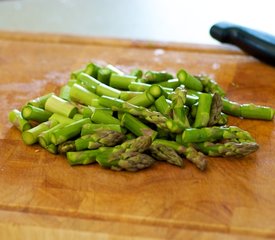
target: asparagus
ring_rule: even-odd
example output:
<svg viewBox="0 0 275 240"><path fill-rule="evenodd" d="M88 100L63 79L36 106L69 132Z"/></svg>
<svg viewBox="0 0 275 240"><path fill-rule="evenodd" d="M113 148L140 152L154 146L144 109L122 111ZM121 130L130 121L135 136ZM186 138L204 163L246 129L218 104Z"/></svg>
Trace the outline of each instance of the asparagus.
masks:
<svg viewBox="0 0 275 240"><path fill-rule="evenodd" d="M155 100L154 104L158 112L159 112L163 115L169 118L171 113L171 108L166 99L163 94L162 96L161 96Z"/></svg>
<svg viewBox="0 0 275 240"><path fill-rule="evenodd" d="M223 112L227 114L239 117L266 120L272 120L274 116L274 109L270 107L263 106L252 104L240 104L229 100L225 98L222 99L223 105Z"/></svg>
<svg viewBox="0 0 275 240"><path fill-rule="evenodd" d="M212 100L212 96L209 94L202 93L199 97L198 107L195 120L193 127L197 128L202 127L204 127L208 125L210 117L210 113Z"/></svg>
<svg viewBox="0 0 275 240"><path fill-rule="evenodd" d="M248 132L241 129L235 126L225 127L219 127L213 126L215 127L206 127L199 129L195 128L191 128L185 129L185 130L182 134L182 142L185 143L189 143L206 142L208 141L213 142L218 140L227 139L232 139L236 141L242 142L243 141L251 141L251 142L255 141Z"/></svg>
<svg viewBox="0 0 275 240"><path fill-rule="evenodd" d="M45 110L41 108L36 107L31 105L25 105L22 109L21 113L22 113L23 118L27 120L32 120L40 123L48 120L52 113Z"/></svg>
<svg viewBox="0 0 275 240"><path fill-rule="evenodd" d="M143 92L149 89L151 85L151 84L144 83L140 82L132 82L128 85L128 89L131 91L134 91Z"/></svg>
<svg viewBox="0 0 275 240"><path fill-rule="evenodd" d="M127 101L133 98L134 97L138 96L136 95L141 95L142 93L143 92L129 91L121 91L119 98L125 101Z"/></svg>
<svg viewBox="0 0 275 240"><path fill-rule="evenodd" d="M59 95L59 97L65 100L69 101L71 100L70 96L71 86L67 85L63 85L65 86L61 87Z"/></svg>
<svg viewBox="0 0 275 240"><path fill-rule="evenodd" d="M183 161L182 159L174 149L168 146L154 142L152 143L149 149L149 151L151 156L157 160L164 161L177 166L182 167L184 166Z"/></svg>
<svg viewBox="0 0 275 240"><path fill-rule="evenodd" d="M125 132L119 124L107 124L101 123L97 124L93 123L87 123L89 124L85 124L82 126L81 135L82 136L94 133L97 131L102 130L109 130L116 131L121 133Z"/></svg>
<svg viewBox="0 0 275 240"><path fill-rule="evenodd" d="M96 123L113 124L120 124L120 121L116 118L111 115L103 109L95 108L91 117L92 122Z"/></svg>
<svg viewBox="0 0 275 240"><path fill-rule="evenodd" d="M95 78L97 77L98 72L100 68L97 64L90 62L92 63L87 64L84 70L84 74L85 73ZM80 75L82 71L76 75L80 76L78 75Z"/></svg>
<svg viewBox="0 0 275 240"><path fill-rule="evenodd" d="M63 154L68 153L66 152L74 151L76 150L76 146L75 141L71 140L67 141L66 141L58 145L58 153Z"/></svg>
<svg viewBox="0 0 275 240"><path fill-rule="evenodd" d="M72 119L57 113L53 113L49 119L50 120L54 120L60 123L67 124L73 123L75 120Z"/></svg>
<svg viewBox="0 0 275 240"><path fill-rule="evenodd" d="M155 98L147 91L146 91L141 94L134 97L129 100L128 99L128 103L130 103L134 105L145 107L148 107L154 103Z"/></svg>
<svg viewBox="0 0 275 240"><path fill-rule="evenodd" d="M34 144L34 143L38 142L38 136L43 132L53 127L58 124L58 122L53 120L49 120L51 121L48 121L41 123L38 125L30 129L23 132L22 133L22 138L25 144L30 145Z"/></svg>
<svg viewBox="0 0 275 240"><path fill-rule="evenodd" d="M84 119L83 119L76 121L61 128L59 128L52 132L50 136L51 142L56 145L60 144L75 137L79 135L81 131L83 125L91 122L90 119L86 118Z"/></svg>
<svg viewBox="0 0 275 240"><path fill-rule="evenodd" d="M8 115L9 121L9 122L13 124L16 128L22 132L23 132L31 128L31 126L29 122L25 119L22 116L21 112L19 110L15 109L13 109L13 110L9 112L9 117Z"/></svg>
<svg viewBox="0 0 275 240"><path fill-rule="evenodd" d="M184 105L186 100L186 91L184 87L180 86L175 89L174 93L170 95L170 99L172 100L171 108L172 112L173 120L183 129L190 127L186 112L187 112L185 107L184 109Z"/></svg>
<svg viewBox="0 0 275 240"><path fill-rule="evenodd" d="M53 113L58 113L67 117L71 118L77 113L77 109L74 105L67 101L56 96L57 95L51 95L47 100L45 104L45 110L46 110Z"/></svg>
<svg viewBox="0 0 275 240"><path fill-rule="evenodd" d="M67 152L66 153L67 161L68 161L70 165L85 165L90 164L96 162L96 156L103 150L99 149L96 149L98 150L90 150L74 152L75 151Z"/></svg>
<svg viewBox="0 0 275 240"><path fill-rule="evenodd" d="M220 119L222 108L222 101L220 95L218 93L214 93L212 100L210 112L210 117L208 122L208 126L213 126L217 124Z"/></svg>
<svg viewBox="0 0 275 240"><path fill-rule="evenodd" d="M200 151L210 156L219 157L233 157L231 156L238 157L243 157L255 151L259 148L258 144L254 142L240 142L242 143L234 142L216 143L208 142L204 142L202 143L197 143L196 146Z"/></svg>
<svg viewBox="0 0 275 240"><path fill-rule="evenodd" d="M147 71L144 76L143 82L144 81L146 83L157 83L166 81L174 78L172 74L169 73L164 71L160 72L156 71Z"/></svg>
<svg viewBox="0 0 275 240"><path fill-rule="evenodd" d="M99 130L91 134L85 135L75 140L75 146L77 151L83 150L86 149L96 149L102 146L106 146L109 147L114 146L121 143L125 140L125 135L119 132L111 130Z"/></svg>
<svg viewBox="0 0 275 240"><path fill-rule="evenodd" d="M177 79L171 79L167 81L161 82L158 84L163 87L175 89L181 85L180 81L176 78Z"/></svg>
<svg viewBox="0 0 275 240"><path fill-rule="evenodd" d="M75 101L79 103L87 105L91 105L93 104L93 100L99 98L99 96L89 91L82 86L78 84L74 84L71 88L70 93L70 98Z"/></svg>
<svg viewBox="0 0 275 240"><path fill-rule="evenodd" d="M130 75L135 76L138 78L142 78L143 74L143 71L140 69L133 69L132 71L131 69Z"/></svg>
<svg viewBox="0 0 275 240"><path fill-rule="evenodd" d="M105 67L110 70L111 70L112 74L123 75L124 75L124 72L119 69L116 67L110 64L109 64Z"/></svg>
<svg viewBox="0 0 275 240"><path fill-rule="evenodd" d="M180 155L184 155L186 158L188 160L194 164L202 171L206 169L207 165L207 161L202 153L198 152L191 144L188 144L185 146L174 141L171 141L163 139L155 139L153 143L154 144L160 144L168 147L173 149Z"/></svg>
<svg viewBox="0 0 275 240"><path fill-rule="evenodd" d="M109 83L112 72L110 69L106 68L102 68L98 70L97 77L98 80L103 83L109 85Z"/></svg>
<svg viewBox="0 0 275 240"><path fill-rule="evenodd" d="M112 74L110 78L109 85L111 87L123 90L128 90L128 87L131 83L136 81L137 77L129 75L122 75Z"/></svg>
<svg viewBox="0 0 275 240"><path fill-rule="evenodd" d="M106 148L100 153L96 157L96 161L103 167L110 168L114 170L120 170L135 171L143 169L148 167L152 165L155 160L151 157L142 153L149 148L152 142L151 137L147 136L142 136L135 139L128 140L121 144L114 147Z"/></svg>
<svg viewBox="0 0 275 240"><path fill-rule="evenodd" d="M135 117L128 113L124 113L122 116L121 121L121 125L128 129L130 131L137 136L141 136L145 135L146 136L150 136L154 140L157 135L159 133L153 130L145 124Z"/></svg>
<svg viewBox="0 0 275 240"><path fill-rule="evenodd" d="M54 95L54 93L48 93L48 94L38 97L27 102L29 103L26 104L31 105L39 108L43 108L43 109L45 108L45 104L49 97L52 97L50 96Z"/></svg>
<svg viewBox="0 0 275 240"><path fill-rule="evenodd" d="M70 80L77 80L78 79L78 75L83 72L84 72L85 69L80 69L76 70L72 72L71 72L70 76Z"/></svg>
<svg viewBox="0 0 275 240"><path fill-rule="evenodd" d="M199 80L195 77L187 72L183 69L182 69L177 72L177 78L178 78L180 83L184 85L186 88L195 90L196 91L201 91L203 90L203 86L200 80Z"/></svg>
<svg viewBox="0 0 275 240"><path fill-rule="evenodd" d="M200 76L196 76L201 82L203 86L203 90L208 93L214 93L218 94L222 97L226 96L225 95L225 91L218 85L216 81L210 78L209 76L205 75L198 75Z"/></svg>

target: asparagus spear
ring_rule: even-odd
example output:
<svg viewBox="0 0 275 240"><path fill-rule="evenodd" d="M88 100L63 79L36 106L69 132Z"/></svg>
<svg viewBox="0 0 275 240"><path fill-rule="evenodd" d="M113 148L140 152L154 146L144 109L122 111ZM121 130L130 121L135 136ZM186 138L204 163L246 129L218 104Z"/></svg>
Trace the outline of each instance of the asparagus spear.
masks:
<svg viewBox="0 0 275 240"><path fill-rule="evenodd" d="M100 70L99 68L97 75L97 79L101 82L107 85L109 85L109 83L112 72L110 69L106 68L101 68Z"/></svg>
<svg viewBox="0 0 275 240"><path fill-rule="evenodd" d="M185 129L185 130L182 135L182 143L186 143L207 142L208 141L212 142L217 140L226 139L232 139L240 142L243 141L251 141L251 142L255 141L248 132L234 126L226 127L219 127L213 126L215 127L205 127L200 129L194 128Z"/></svg>
<svg viewBox="0 0 275 240"><path fill-rule="evenodd" d="M119 69L116 67L110 64L109 64L105 67L110 70L111 70L112 74L123 75L124 75L124 72Z"/></svg>
<svg viewBox="0 0 275 240"><path fill-rule="evenodd" d="M151 156L157 160L164 161L177 166L182 167L184 166L183 161L182 159L174 149L166 145L157 143L158 142L153 142L150 147L149 150Z"/></svg>
<svg viewBox="0 0 275 240"><path fill-rule="evenodd" d="M18 129L22 132L27 130L31 128L31 126L29 122L25 119L22 116L21 112L19 110L15 109L13 109L13 110L9 112L9 116L8 117L10 122Z"/></svg>
<svg viewBox="0 0 275 240"><path fill-rule="evenodd" d="M60 123L64 124L68 124L73 122L76 121L72 119L57 113L53 113L51 117L50 116L49 120L54 120Z"/></svg>
<svg viewBox="0 0 275 240"><path fill-rule="evenodd" d="M137 136L144 136L142 135L150 136L154 140L157 135L159 133L153 130L145 124L135 117L128 113L124 113L122 116L121 121L121 125L128 129L130 131Z"/></svg>
<svg viewBox="0 0 275 240"><path fill-rule="evenodd" d="M147 71L144 76L144 79L141 79L146 83L157 83L166 81L174 78L172 74L169 73L164 71L160 72L156 71Z"/></svg>
<svg viewBox="0 0 275 240"><path fill-rule="evenodd" d="M98 99L99 97L99 96L89 91L82 86L78 84L74 84L71 88L70 93L70 98L75 101L82 104L88 105L92 105L94 103L92 103L94 99Z"/></svg>
<svg viewBox="0 0 275 240"><path fill-rule="evenodd" d="M97 149L95 150L89 150L74 152L75 151L67 152L66 153L67 161L68 161L70 165L85 165L90 164L96 162L96 156L103 151L101 149Z"/></svg>
<svg viewBox="0 0 275 240"><path fill-rule="evenodd" d="M202 171L206 169L207 165L207 161L202 153L198 152L191 144L188 144L185 146L174 141L171 141L163 139L155 139L153 143L154 144L160 144L169 147L173 149L180 155L184 155L186 158L188 160L194 164Z"/></svg>
<svg viewBox="0 0 275 240"><path fill-rule="evenodd" d="M132 69L130 73L130 75L135 76L138 78L142 78L143 74L143 71L140 69Z"/></svg>
<svg viewBox="0 0 275 240"><path fill-rule="evenodd" d="M38 142L38 137L42 132L47 130L53 127L58 124L58 122L53 120L49 120L49 121L41 123L35 127L25 131L22 134L22 138L25 144L30 145L34 144L34 143Z"/></svg>
<svg viewBox="0 0 275 240"><path fill-rule="evenodd" d="M63 85L65 86L62 86L60 90L59 97L65 100L69 101L71 100L70 96L71 86L67 85Z"/></svg>
<svg viewBox="0 0 275 240"><path fill-rule="evenodd" d="M76 146L75 141L71 140L67 141L66 141L58 145L58 153L63 154L68 153L66 152L76 151Z"/></svg>
<svg viewBox="0 0 275 240"><path fill-rule="evenodd" d="M31 120L39 122L39 123L47 121L52 114L52 113L45 110L41 108L36 107L31 105L25 105L22 109L21 113L22 113L23 118L27 120Z"/></svg>
<svg viewBox="0 0 275 240"><path fill-rule="evenodd" d="M52 97L50 96L54 95L54 93L48 93L48 94L38 97L27 102L29 103L26 104L31 105L39 108L43 108L43 109L45 108L45 104L49 97Z"/></svg>
<svg viewBox="0 0 275 240"><path fill-rule="evenodd" d="M141 136L134 139L126 141L120 145L113 147L109 148L105 148L104 151L96 156L96 160L102 167L106 167L115 170L119 170L136 171L151 166L155 160L151 157L142 153L149 148L152 142L151 137L147 136Z"/></svg>
<svg viewBox="0 0 275 240"><path fill-rule="evenodd" d="M85 73L95 78L97 77L97 74L100 68L98 65L92 62L88 64L87 64L84 70ZM79 75L81 72L77 75L79 76Z"/></svg>
<svg viewBox="0 0 275 240"><path fill-rule="evenodd" d="M128 88L129 84L136 81L137 77L129 75L122 75L112 74L110 78L109 86L114 88L124 90L128 90Z"/></svg>
<svg viewBox="0 0 275 240"><path fill-rule="evenodd" d="M136 95L141 95L142 93L143 92L129 91L121 91L119 98L125 101L127 101L133 98L134 97L138 96Z"/></svg>
<svg viewBox="0 0 275 240"><path fill-rule="evenodd" d="M252 104L240 104L229 100L225 98L222 99L223 105L223 112L227 114L239 117L256 119L267 120L272 120L274 116L274 109L270 107L263 106Z"/></svg>
<svg viewBox="0 0 275 240"><path fill-rule="evenodd" d="M158 112L159 112L163 115L169 118L171 113L171 108L166 99L163 94L162 96L161 96L155 100L154 104Z"/></svg>
<svg viewBox="0 0 275 240"><path fill-rule="evenodd" d="M45 104L45 110L46 110L53 113L58 113L67 117L71 118L77 113L77 109L74 105L67 101L63 99L56 96L57 95L51 95L47 100Z"/></svg>
<svg viewBox="0 0 275 240"><path fill-rule="evenodd" d="M87 123L89 124L85 124L82 126L81 135L82 136L95 133L96 131L103 130L109 130L116 131L121 133L124 132L124 131L120 125L118 124L107 124L101 123L97 124L93 123Z"/></svg>
<svg viewBox="0 0 275 240"><path fill-rule="evenodd" d="M91 123L90 119L86 118L84 119L83 119L76 121L61 128L57 129L51 133L51 142L56 145L60 144L75 137L79 135L81 131L83 125L87 123Z"/></svg>
<svg viewBox="0 0 275 240"><path fill-rule="evenodd" d="M196 91L201 91L203 90L203 86L200 80L199 80L195 77L183 69L182 69L177 72L177 78L178 78L180 83L184 85L186 88L195 90Z"/></svg>
<svg viewBox="0 0 275 240"><path fill-rule="evenodd" d="M130 103L134 105L145 107L148 107L153 104L155 100L154 96L153 96L147 91L146 91L141 94L134 97L127 101Z"/></svg>
<svg viewBox="0 0 275 240"><path fill-rule="evenodd" d="M214 93L212 100L210 112L210 116L208 124L208 126L213 126L218 123L218 122L220 119L220 117L222 109L222 101L220 95L218 93Z"/></svg>
<svg viewBox="0 0 275 240"><path fill-rule="evenodd" d="M125 140L125 135L119 132L111 130L98 130L91 134L85 135L75 140L75 146L77 151L83 150L86 149L96 149L102 146L106 146L109 147L114 146L121 143Z"/></svg>
<svg viewBox="0 0 275 240"><path fill-rule="evenodd" d="M197 128L201 127L205 127L208 125L210 117L210 113L212 101L212 96L209 94L202 93L199 97L198 107L195 120L194 125L193 127Z"/></svg>
<svg viewBox="0 0 275 240"><path fill-rule="evenodd" d="M198 78L201 82L204 88L203 90L208 93L214 93L218 94L222 97L226 96L225 95L225 91L220 87L216 81L210 78L210 76L204 75L199 75L195 77Z"/></svg>
<svg viewBox="0 0 275 240"><path fill-rule="evenodd" d="M202 143L197 143L196 146L200 151L210 156L221 157L233 157L231 156L238 157L243 157L255 151L259 148L258 144L254 142L240 142L242 143L234 142L216 143L208 142L204 142Z"/></svg>
<svg viewBox="0 0 275 240"><path fill-rule="evenodd" d="M160 82L159 85L163 87L175 89L181 85L180 81L176 78L175 79L171 79L163 82Z"/></svg>

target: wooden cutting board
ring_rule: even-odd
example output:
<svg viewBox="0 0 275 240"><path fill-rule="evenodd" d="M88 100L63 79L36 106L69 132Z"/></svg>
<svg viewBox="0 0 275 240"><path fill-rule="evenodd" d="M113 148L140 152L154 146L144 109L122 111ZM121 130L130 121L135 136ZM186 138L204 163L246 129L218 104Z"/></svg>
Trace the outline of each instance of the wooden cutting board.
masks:
<svg viewBox="0 0 275 240"><path fill-rule="evenodd" d="M21 139L20 133L7 122L7 113L14 108L19 108L28 100L52 91L58 92L60 87L68 80L70 71L83 67L89 60L103 64L110 63L126 71L136 67L144 69L163 70L174 72L183 67L193 74L206 73L214 77L226 90L230 99L244 103L251 102L275 107L275 68L265 65L235 49L202 45L138 42L125 40L101 39L67 36L0 32L0 39L0 154L0 239L231 239L260 239L275 236L275 128L274 121L261 121L230 118L230 125L236 125L250 132L260 145L260 149L256 153L241 159L233 159L209 158L209 169L202 173L189 163L182 169L163 163L159 163L147 170L135 173L117 172L103 169L97 165L70 167L64 157L52 155L37 146L25 146Z"/></svg>

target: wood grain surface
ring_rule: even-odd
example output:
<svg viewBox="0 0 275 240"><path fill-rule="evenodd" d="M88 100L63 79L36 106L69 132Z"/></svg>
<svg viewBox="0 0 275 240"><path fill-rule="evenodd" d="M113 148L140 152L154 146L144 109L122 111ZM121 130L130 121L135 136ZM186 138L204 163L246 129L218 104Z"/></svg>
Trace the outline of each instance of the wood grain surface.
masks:
<svg viewBox="0 0 275 240"><path fill-rule="evenodd" d="M209 46L145 42L109 39L97 39L69 36L0 32L0 164L0 239L164 239L252 239L275 238L275 130L274 121L246 120L230 117L230 125L236 125L250 132L260 145L260 149L251 155L241 159L233 159L209 158L209 167L206 172L201 172L189 163L183 169L160 163L147 170L135 173L117 172L103 169L96 165L72 167L67 164L64 157L52 155L37 146L25 146L19 132L7 122L7 113L14 108L19 108L28 100L52 91L58 92L60 87L66 82L71 71L82 67L89 61L94 61L100 64L110 63L126 71L136 67L144 69L165 70L175 73L182 66L193 74L206 73L214 77L227 92L230 99L244 103L249 102L275 107L275 68L265 65L235 49Z"/></svg>

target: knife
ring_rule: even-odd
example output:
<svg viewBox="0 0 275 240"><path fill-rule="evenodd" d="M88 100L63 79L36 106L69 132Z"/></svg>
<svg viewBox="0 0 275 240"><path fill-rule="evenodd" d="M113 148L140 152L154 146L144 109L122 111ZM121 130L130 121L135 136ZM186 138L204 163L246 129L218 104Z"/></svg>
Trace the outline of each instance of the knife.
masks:
<svg viewBox="0 0 275 240"><path fill-rule="evenodd" d="M235 45L241 49L249 54L270 65L275 66L275 36L256 30L227 22L220 22L213 25L210 29L210 35L217 40L223 43L227 43Z"/></svg>

